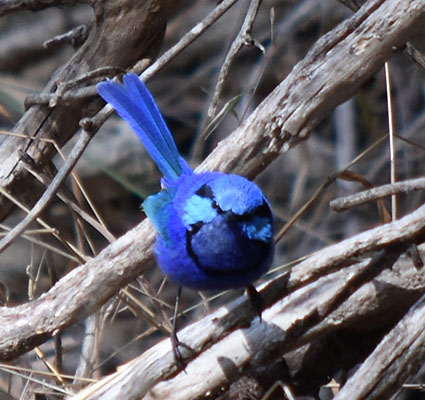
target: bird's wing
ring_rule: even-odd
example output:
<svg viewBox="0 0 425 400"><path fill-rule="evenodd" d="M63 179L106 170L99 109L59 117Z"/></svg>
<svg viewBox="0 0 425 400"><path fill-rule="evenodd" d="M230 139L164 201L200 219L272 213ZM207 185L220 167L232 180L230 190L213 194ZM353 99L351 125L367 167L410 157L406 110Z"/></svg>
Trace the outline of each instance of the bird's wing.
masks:
<svg viewBox="0 0 425 400"><path fill-rule="evenodd" d="M143 208L147 216L154 226L159 235L165 240L169 239L168 236L168 221L170 217L169 212L169 206L172 202L174 198L175 194L175 187L171 187L156 194L148 197L146 199L143 203Z"/></svg>

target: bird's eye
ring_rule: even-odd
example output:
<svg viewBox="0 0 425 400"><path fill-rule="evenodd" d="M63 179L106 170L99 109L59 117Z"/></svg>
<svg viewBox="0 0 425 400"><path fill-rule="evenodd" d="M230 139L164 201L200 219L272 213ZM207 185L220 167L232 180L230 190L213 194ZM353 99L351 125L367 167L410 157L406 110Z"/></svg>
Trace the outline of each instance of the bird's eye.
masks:
<svg viewBox="0 0 425 400"><path fill-rule="evenodd" d="M213 199L214 197L213 193L210 187L206 184L205 184L201 186L195 194L203 198L206 198Z"/></svg>
<svg viewBox="0 0 425 400"><path fill-rule="evenodd" d="M272 218L272 214L270 208L266 202L264 200L263 203L255 209L252 213L253 214L257 215L255 216L263 217L271 219Z"/></svg>
<svg viewBox="0 0 425 400"><path fill-rule="evenodd" d="M250 212L242 214L243 215L234 215L235 219L241 222L250 220L254 217L266 218L267 219L271 221L272 219L272 214L270 208L264 200L263 203Z"/></svg>

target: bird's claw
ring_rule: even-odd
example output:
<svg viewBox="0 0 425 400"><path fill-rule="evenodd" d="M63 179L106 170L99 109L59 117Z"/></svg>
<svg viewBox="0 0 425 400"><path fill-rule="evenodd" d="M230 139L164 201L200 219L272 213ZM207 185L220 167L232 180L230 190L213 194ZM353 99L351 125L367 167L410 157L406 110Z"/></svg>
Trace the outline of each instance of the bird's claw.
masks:
<svg viewBox="0 0 425 400"><path fill-rule="evenodd" d="M186 364L183 358L180 350L179 347L182 347L188 350L193 353L194 351L191 347L184 343L179 340L177 336L176 332L172 332L170 336L170 338L172 346L174 356L177 366L185 371Z"/></svg>

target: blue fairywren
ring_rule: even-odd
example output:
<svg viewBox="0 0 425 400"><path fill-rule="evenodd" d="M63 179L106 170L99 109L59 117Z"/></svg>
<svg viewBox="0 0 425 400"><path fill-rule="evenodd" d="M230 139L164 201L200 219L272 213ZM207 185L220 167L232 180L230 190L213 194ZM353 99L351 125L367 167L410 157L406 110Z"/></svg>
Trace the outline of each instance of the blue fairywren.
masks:
<svg viewBox="0 0 425 400"><path fill-rule="evenodd" d="M181 156L152 96L136 74L128 73L123 77L123 85L110 81L101 82L97 86L97 90L101 97L113 106L117 112L130 126L138 136L163 175L161 181L163 190L156 194L149 196L143 203L145 212L157 231L156 245L154 250L158 264L165 275L182 286L200 290L222 290L248 286L267 271L272 261L274 249L273 240L273 218L269 203L260 189L252 182L241 176L216 172L195 173Z"/></svg>

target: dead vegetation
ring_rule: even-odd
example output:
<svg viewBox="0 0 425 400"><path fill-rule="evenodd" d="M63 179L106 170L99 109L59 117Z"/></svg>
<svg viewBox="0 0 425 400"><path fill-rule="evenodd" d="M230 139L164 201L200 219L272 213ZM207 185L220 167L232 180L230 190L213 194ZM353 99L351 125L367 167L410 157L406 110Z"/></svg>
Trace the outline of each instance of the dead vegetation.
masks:
<svg viewBox="0 0 425 400"><path fill-rule="evenodd" d="M145 399L275 399L305 396L346 399L407 398L422 390L424 339L424 277L423 270L425 221L424 190L424 131L423 68L425 3L405 0L369 0L357 11L356 2L316 1L234 1L108 0L80 2L0 0L0 122L3 136L0 145L0 213L2 233L0 240L0 320L1 398ZM179 338L194 351L182 350L187 366L184 372L175 362L168 337L176 286L165 283L153 260L151 247L155 234L139 208L142 197L158 189L159 176L144 150L122 121L112 118L95 94L94 83L130 69L139 72L153 92L183 154L194 167L240 173L256 180L270 199L276 216L277 248L273 269L260 284L266 307L260 322L241 292L200 295L189 290L184 291ZM391 77L391 104L384 66Z"/></svg>

